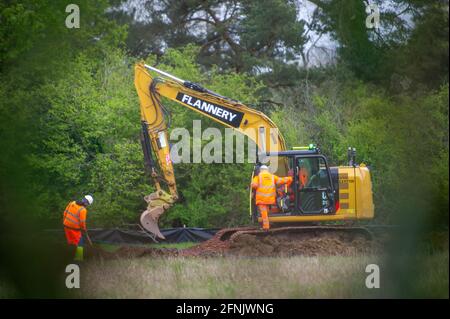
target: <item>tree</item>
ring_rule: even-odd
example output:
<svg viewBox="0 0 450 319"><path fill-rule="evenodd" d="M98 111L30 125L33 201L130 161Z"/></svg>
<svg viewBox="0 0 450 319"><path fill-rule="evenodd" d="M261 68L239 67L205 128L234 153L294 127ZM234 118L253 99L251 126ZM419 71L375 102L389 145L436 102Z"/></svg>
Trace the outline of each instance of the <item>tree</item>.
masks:
<svg viewBox="0 0 450 319"><path fill-rule="evenodd" d="M165 1L147 1L142 5L136 8L126 8L135 18L131 26L128 44L131 52L144 57L150 53L160 55L166 47L175 48L184 46L190 42L200 46L199 62L203 65L209 66L216 65L225 70L230 68L238 72L250 71L255 72L257 68L272 67L272 63L289 61L296 58L305 42L303 35L304 23L297 19L297 10L293 1L276 0L260 1L234 0L220 1L214 0L204 1L196 0L182 1L169 0ZM115 17L123 17L123 11L114 12ZM139 19L139 15L142 11L146 11L145 18Z"/></svg>
<svg viewBox="0 0 450 319"><path fill-rule="evenodd" d="M390 61L388 60L387 67L391 67L403 83L402 89L412 93L418 89L437 89L441 86L443 82L448 82L449 64L449 48L448 44L449 32L449 28L448 1L439 1L435 2L421 1L411 1L410 5L414 8L412 17L414 26L410 32L407 40L402 47L393 47L388 50L386 56L391 56Z"/></svg>
<svg viewBox="0 0 450 319"><path fill-rule="evenodd" d="M372 1L378 6L380 13L380 28L367 28L365 22L367 15L365 11L366 4L360 0L343 1L311 0L317 7L314 13L312 25L317 32L328 32L338 41L338 58L344 63L361 79L382 84L393 91L403 90L407 89L412 92L418 88L418 84L422 83L429 88L438 88L443 80L448 80L448 1L438 1L434 2L411 0L402 0L394 1L388 6L381 1Z"/></svg>

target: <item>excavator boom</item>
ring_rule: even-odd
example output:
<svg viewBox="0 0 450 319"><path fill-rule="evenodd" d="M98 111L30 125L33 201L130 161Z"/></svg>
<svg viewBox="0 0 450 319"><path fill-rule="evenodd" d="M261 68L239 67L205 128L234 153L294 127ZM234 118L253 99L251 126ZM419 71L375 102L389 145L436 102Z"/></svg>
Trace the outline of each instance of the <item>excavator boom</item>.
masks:
<svg viewBox="0 0 450 319"><path fill-rule="evenodd" d="M156 188L155 192L144 197L149 206L141 216L141 223L146 229L160 238L165 238L159 231L158 222L159 217L177 201L179 197L177 189L173 166L170 155L170 149L168 141L168 124L170 120L169 112L161 102L161 97L174 101L180 105L210 118L247 136L255 143L261 152L277 152L286 150L285 142L276 125L264 114L245 105L238 101L228 98L204 88L199 84L183 80L143 63L137 63L135 67L135 85L140 102L142 129L142 142L147 165L150 169L152 178ZM276 166L286 168L285 158L274 158L281 161ZM150 72L156 72L161 77L153 77ZM165 189L161 186L161 182L166 185ZM151 154L155 155L156 161Z"/></svg>

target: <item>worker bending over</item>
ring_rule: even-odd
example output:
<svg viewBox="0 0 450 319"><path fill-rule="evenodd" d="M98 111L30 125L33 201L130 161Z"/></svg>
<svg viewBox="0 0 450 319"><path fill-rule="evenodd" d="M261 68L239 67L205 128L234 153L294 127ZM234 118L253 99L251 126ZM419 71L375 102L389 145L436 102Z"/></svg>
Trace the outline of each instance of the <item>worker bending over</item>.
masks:
<svg viewBox="0 0 450 319"><path fill-rule="evenodd" d="M269 207L276 204L276 187L286 184L289 186L292 182L292 177L279 177L275 175L270 173L266 165L262 165L258 175L254 177L251 185L253 190L256 190L256 204L260 213L264 230L269 230L270 226L268 216Z"/></svg>
<svg viewBox="0 0 450 319"><path fill-rule="evenodd" d="M83 259L84 236L89 242L92 246L92 242L87 232L86 222L87 216L87 207L93 203L93 197L90 195L85 195L84 198L78 201L73 201L68 204L64 212L63 222L67 243L71 246L75 246L75 254L74 261L82 261Z"/></svg>

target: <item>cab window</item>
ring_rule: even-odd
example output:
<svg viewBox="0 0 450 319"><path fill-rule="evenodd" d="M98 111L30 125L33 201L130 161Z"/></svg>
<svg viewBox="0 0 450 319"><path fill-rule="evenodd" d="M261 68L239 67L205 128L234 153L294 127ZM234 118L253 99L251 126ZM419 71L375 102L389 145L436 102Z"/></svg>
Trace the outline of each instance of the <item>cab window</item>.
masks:
<svg viewBox="0 0 450 319"><path fill-rule="evenodd" d="M326 164L322 157L306 157L302 158L297 158L296 162L297 166L298 196L297 198L299 207L303 213L328 213L332 204L332 197L330 181Z"/></svg>
<svg viewBox="0 0 450 319"><path fill-rule="evenodd" d="M330 186L329 180L328 171L323 158L319 157L313 157L311 158L301 158L297 159L298 174L299 186L300 189L305 188L329 188Z"/></svg>

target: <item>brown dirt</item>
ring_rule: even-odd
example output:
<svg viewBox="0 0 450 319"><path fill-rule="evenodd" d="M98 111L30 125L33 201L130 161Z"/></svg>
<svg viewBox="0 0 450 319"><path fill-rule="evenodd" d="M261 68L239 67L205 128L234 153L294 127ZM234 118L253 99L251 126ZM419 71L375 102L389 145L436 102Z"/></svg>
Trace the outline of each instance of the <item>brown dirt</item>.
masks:
<svg viewBox="0 0 450 319"><path fill-rule="evenodd" d="M333 230L329 231L296 232L284 233L283 232L266 234L257 231L253 228L231 228L219 230L211 239L193 247L185 249L151 248L141 247L122 247L114 252L109 252L93 247L87 250L87 257L99 257L104 259L150 257L174 257L178 256L189 257L198 256L202 257L225 256L245 256L249 257L268 256L284 256L303 255L307 256L326 255L350 255L374 252L379 249L380 243L376 240L371 240L358 233L347 233ZM237 231L244 231L244 233L237 233Z"/></svg>
<svg viewBox="0 0 450 319"><path fill-rule="evenodd" d="M349 255L373 252L378 250L379 244L377 240L367 238L360 233L344 232L336 230L326 231L320 231L280 233L266 234L258 232L251 228L246 228L242 234L236 232L237 229L224 229L217 233L214 237L207 241L189 249L184 250L179 253L183 256L215 256L219 255L226 256L283 256L304 255L308 256L323 255Z"/></svg>
<svg viewBox="0 0 450 319"><path fill-rule="evenodd" d="M352 237L350 236L343 236L337 232L333 232L320 235L309 236L309 234L291 234L288 236L267 236L260 238L254 235L244 234L238 237L230 246L228 254L243 256L283 256L304 255L308 256L325 255L352 255L370 252L373 248L373 242L361 236Z"/></svg>
<svg viewBox="0 0 450 319"><path fill-rule="evenodd" d="M206 257L211 256L219 256L224 255L230 248L231 243L228 239L234 232L239 231L252 230L255 228L227 228L219 231L210 239L195 246L181 251L181 256L202 256Z"/></svg>

